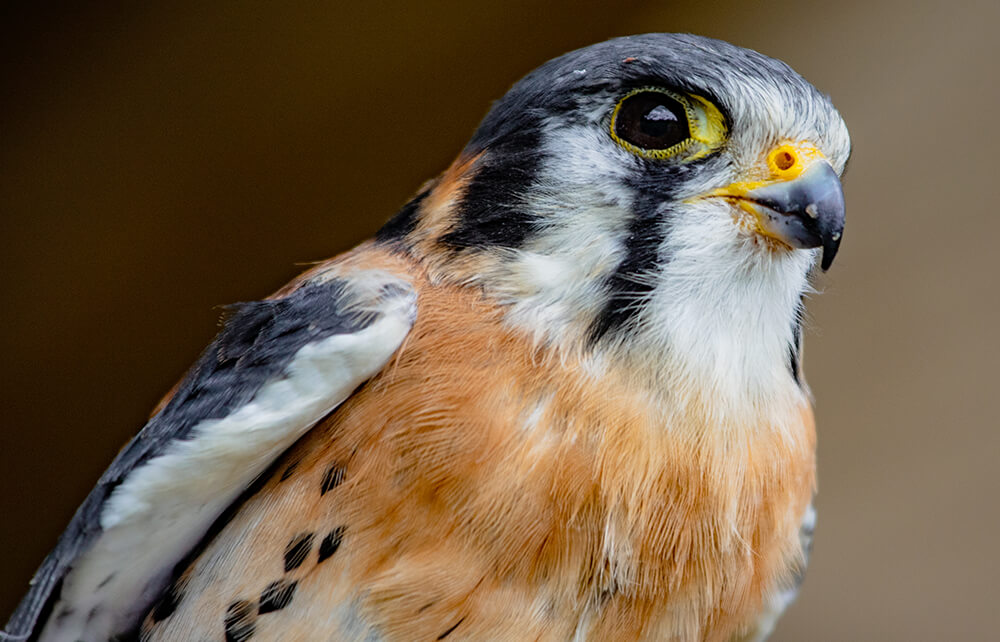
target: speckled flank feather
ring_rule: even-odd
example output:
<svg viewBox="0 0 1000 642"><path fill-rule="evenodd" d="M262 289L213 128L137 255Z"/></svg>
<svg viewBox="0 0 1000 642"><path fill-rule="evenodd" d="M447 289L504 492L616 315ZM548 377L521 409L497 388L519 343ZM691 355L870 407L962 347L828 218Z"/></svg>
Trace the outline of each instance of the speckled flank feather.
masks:
<svg viewBox="0 0 1000 642"><path fill-rule="evenodd" d="M422 277L416 284L421 305L418 320L401 351L383 371L284 457L260 492L251 497L193 564L169 618L148 617L142 631L148 640L220 638L301 640L534 639L548 640L723 639L752 624L765 599L789 583L800 555L799 520L811 496L813 481L813 426L805 404L768 416L746 416L745 424L721 430L692 406L682 414L657 402L657 395L624 372L611 371L598 380L534 347L524 334L503 326L502 311L470 290L452 286L430 287ZM373 250L352 253L351 260L363 261Z"/></svg>

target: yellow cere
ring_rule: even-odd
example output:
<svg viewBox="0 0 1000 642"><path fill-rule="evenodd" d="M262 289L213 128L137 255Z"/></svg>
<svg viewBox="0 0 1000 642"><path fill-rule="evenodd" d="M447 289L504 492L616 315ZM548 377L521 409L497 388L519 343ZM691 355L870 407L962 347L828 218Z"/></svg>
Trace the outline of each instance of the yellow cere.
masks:
<svg viewBox="0 0 1000 642"><path fill-rule="evenodd" d="M766 161L767 165L766 174L767 178L763 180L751 180L737 182L712 192L706 196L715 196L737 198L743 197L750 191L773 183L793 180L799 176L816 161L826 158L813 144L804 141L795 143L783 143L773 149L767 154Z"/></svg>
<svg viewBox="0 0 1000 642"><path fill-rule="evenodd" d="M817 148L809 143L802 142L794 144L787 143L780 145L768 154L767 160L771 178L775 180L790 180L797 177L816 160L825 158Z"/></svg>
<svg viewBox="0 0 1000 642"><path fill-rule="evenodd" d="M785 142L772 149L766 156L766 169L759 169L754 173L760 177L762 171L768 178L762 180L751 180L735 182L723 188L715 190L694 200L707 197L719 197L733 199L742 211L750 215L749 219L739 220L740 224L747 226L760 235L783 244L781 240L766 229L761 220L760 213L754 202L746 198L751 191L767 185L794 180L816 161L825 159L823 153L812 144L806 141L794 142Z"/></svg>
<svg viewBox="0 0 1000 642"><path fill-rule="evenodd" d="M616 142L624 148L641 157L661 160L681 155L685 156L684 160L689 161L704 157L716 149L724 142L727 132L723 115L711 102L699 96L677 92L663 88L646 86L633 90L621 98L613 111L610 125L611 135ZM671 97L684 107L691 137L669 148L653 150L641 148L621 138L616 132L616 120L621 107L631 97L642 92L659 92Z"/></svg>

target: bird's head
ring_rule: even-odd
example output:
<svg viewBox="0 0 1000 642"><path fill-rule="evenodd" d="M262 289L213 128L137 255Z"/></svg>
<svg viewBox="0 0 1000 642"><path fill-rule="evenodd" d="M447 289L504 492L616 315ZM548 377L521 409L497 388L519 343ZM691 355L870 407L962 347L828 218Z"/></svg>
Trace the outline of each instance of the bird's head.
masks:
<svg viewBox="0 0 1000 642"><path fill-rule="evenodd" d="M723 42L691 35L649 34L612 40L560 56L527 75L494 105L455 164L382 230L380 239L401 242L427 262L438 277L475 285L507 308L509 321L531 332L543 343L664 363L664 353L681 370L714 386L745 389L776 377L792 380L787 367L789 350L797 351L800 302L815 262L828 269L838 249L844 224L844 204L839 179L851 149L847 129L830 100L783 63Z"/></svg>

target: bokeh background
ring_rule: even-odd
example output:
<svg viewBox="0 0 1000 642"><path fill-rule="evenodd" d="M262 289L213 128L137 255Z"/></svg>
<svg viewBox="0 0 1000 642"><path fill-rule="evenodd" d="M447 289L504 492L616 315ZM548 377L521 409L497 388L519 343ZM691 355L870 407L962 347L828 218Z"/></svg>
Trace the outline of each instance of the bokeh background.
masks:
<svg viewBox="0 0 1000 642"><path fill-rule="evenodd" d="M819 525L812 562L802 594L781 623L774 640L996 640L1000 568L1000 426L997 418L998 288L1000 113L999 2L823 2L518 0L501 3L443 2L302 3L212 2L4 3L0 23L0 546L0 623L13 608L31 574L104 467L215 332L220 304L263 297L302 269L300 263L332 256L371 234L424 181L447 166L493 100L520 76L553 55L615 35L651 31L687 31L723 38L783 59L833 97L852 131L855 152L846 181L848 227L837 265L817 282L822 295L811 300L805 365L817 399L820 474Z"/></svg>

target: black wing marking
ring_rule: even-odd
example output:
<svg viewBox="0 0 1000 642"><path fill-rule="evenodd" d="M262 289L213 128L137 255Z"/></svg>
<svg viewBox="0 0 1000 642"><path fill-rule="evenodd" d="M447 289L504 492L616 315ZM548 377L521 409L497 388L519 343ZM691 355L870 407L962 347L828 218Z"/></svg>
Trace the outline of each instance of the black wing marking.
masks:
<svg viewBox="0 0 1000 642"><path fill-rule="evenodd" d="M131 472L162 453L168 444L189 438L193 427L204 420L222 418L250 401L266 382L282 376L286 367L301 348L334 335L354 334L370 326L381 314L377 302L357 301L346 280L333 279L322 282L308 282L282 298L237 304L221 330L184 378L173 396L116 457L79 508L53 550L46 558L32 579L29 591L11 617L1 638L36 640L60 596L63 581L80 555L87 551L101 534L100 517L111 494ZM382 301L403 296L412 304L415 297L408 285L396 278L376 294Z"/></svg>

